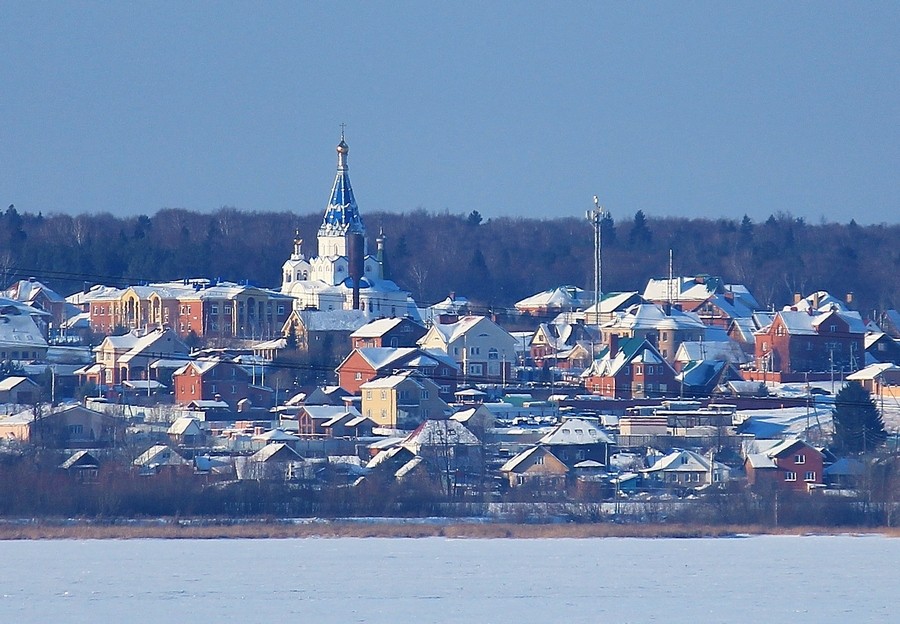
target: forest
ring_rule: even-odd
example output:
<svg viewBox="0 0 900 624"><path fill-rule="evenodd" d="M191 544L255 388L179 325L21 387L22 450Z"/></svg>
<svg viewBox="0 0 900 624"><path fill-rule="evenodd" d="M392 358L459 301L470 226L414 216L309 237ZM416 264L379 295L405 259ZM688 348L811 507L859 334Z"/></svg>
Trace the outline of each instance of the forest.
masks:
<svg viewBox="0 0 900 624"><path fill-rule="evenodd" d="M655 218L640 212L618 219L608 213L602 224L603 291L642 290L649 278L667 276L671 249L675 275L711 274L748 286L764 307L786 305L794 293L826 290L841 298L853 292L853 307L869 317L900 305L900 224L812 223L785 213L775 213L759 224L745 215L721 219ZM33 276L65 296L94 283L120 286L190 277L204 277L278 288L281 266L291 252L296 230L303 239L306 256L314 255L321 213L245 212L227 207L208 213L166 208L151 215L119 217L104 212L80 215L19 213L13 205L0 214L0 286ZM484 218L478 211L462 214L416 210L404 213L364 213L372 252L377 234L383 228L389 277L411 292L420 305L432 304L453 292L469 298L475 305L499 311L536 292L567 283L592 290L594 234L591 224L583 218Z"/></svg>

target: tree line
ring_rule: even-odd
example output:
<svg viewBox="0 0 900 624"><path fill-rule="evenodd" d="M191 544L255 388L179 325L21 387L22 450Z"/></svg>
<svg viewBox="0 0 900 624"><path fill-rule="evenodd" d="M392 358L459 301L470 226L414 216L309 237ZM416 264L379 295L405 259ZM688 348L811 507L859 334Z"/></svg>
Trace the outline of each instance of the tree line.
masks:
<svg viewBox="0 0 900 624"><path fill-rule="evenodd" d="M648 279L667 276L671 249L675 275L709 274L747 285L765 307L787 304L794 293L827 290L839 298L853 292L854 307L868 314L900 306L897 296L900 276L900 225L885 224L869 225L807 222L786 213L775 213L759 224L747 216L712 220L681 217L653 218L640 212L619 219L608 213L602 222L603 291L642 290ZM295 231L299 231L306 256L314 255L321 213L299 215L287 212L244 212L228 207L209 213L167 208L150 215L119 217L106 213L72 215L19 213L12 205L0 214L0 279L4 286L17 279L35 277L66 296L94 282L118 286L199 276L277 288L281 281L281 265L291 252ZM364 213L373 254L378 231L384 229L389 277L411 292L420 304L434 303L453 291L484 307L503 308L538 291L566 284L592 289L594 233L587 220L571 217L547 219L505 217L485 219L475 210L467 215L419 210L403 213Z"/></svg>

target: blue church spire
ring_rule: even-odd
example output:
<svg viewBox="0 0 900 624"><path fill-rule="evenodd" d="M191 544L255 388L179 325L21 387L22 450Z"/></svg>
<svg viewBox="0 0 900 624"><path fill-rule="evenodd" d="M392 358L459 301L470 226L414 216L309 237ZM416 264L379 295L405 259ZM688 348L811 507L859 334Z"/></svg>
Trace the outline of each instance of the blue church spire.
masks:
<svg viewBox="0 0 900 624"><path fill-rule="evenodd" d="M341 139L336 149L338 156L337 172L333 186L329 203L325 211L323 222L320 229L320 235L341 235L351 232L364 233L364 228L350 182L347 163L349 150L348 146L344 139L343 124L342 125Z"/></svg>

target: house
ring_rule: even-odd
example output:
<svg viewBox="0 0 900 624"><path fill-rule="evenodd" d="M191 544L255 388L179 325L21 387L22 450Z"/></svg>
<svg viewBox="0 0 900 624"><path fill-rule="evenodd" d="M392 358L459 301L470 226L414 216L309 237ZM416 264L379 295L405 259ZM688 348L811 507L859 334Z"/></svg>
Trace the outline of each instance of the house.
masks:
<svg viewBox="0 0 900 624"><path fill-rule="evenodd" d="M244 367L230 360L216 359L193 359L172 374L176 404L183 405L198 401L223 401L233 408L243 399L249 399L254 406L271 407L273 403L273 392L269 388L252 384L251 373Z"/></svg>
<svg viewBox="0 0 900 624"><path fill-rule="evenodd" d="M178 445L190 446L198 444L202 441L205 436L198 420L190 417L178 417L168 429L167 434L172 442Z"/></svg>
<svg viewBox="0 0 900 624"><path fill-rule="evenodd" d="M866 355L866 364L877 363L891 363L896 365L900 365L900 342L884 332L867 332L864 338L864 347Z"/></svg>
<svg viewBox="0 0 900 624"><path fill-rule="evenodd" d="M510 378L511 366L515 359L516 349L516 339L486 316L463 316L456 323L448 324L434 323L418 344L424 349L440 351L448 355L460 365L464 383L483 382L502 382Z"/></svg>
<svg viewBox="0 0 900 624"><path fill-rule="evenodd" d="M42 390L39 384L26 377L20 376L11 376L0 381L0 403L24 405L30 405L41 399L42 394Z"/></svg>
<svg viewBox="0 0 900 624"><path fill-rule="evenodd" d="M139 469L141 475L153 475L163 471L169 471L193 473L193 463L187 460L170 447L162 444L152 446L134 459L133 465Z"/></svg>
<svg viewBox="0 0 900 624"><path fill-rule="evenodd" d="M352 334L369 323L372 317L370 313L361 310L339 309L325 311L311 310L292 311L282 329L282 335L287 336L293 332L296 338L298 352L307 356L310 361L334 362L352 349Z"/></svg>
<svg viewBox="0 0 900 624"><path fill-rule="evenodd" d="M291 481L310 477L310 468L305 459L286 443L272 443L264 446L248 458L238 458L242 461L236 461L235 466L238 480L247 480Z"/></svg>
<svg viewBox="0 0 900 624"><path fill-rule="evenodd" d="M92 410L77 404L68 404L52 410L38 409L36 418L34 410L25 410L0 420L0 439L15 439L21 442L56 448L76 449L81 448L99 448L113 446L123 440L124 422L112 416Z"/></svg>
<svg viewBox="0 0 900 624"><path fill-rule="evenodd" d="M744 351L737 342L729 341L690 341L681 343L678 348L674 357L673 366L676 371L681 371L688 362L717 361L727 362L738 366L752 362L753 358Z"/></svg>
<svg viewBox="0 0 900 624"><path fill-rule="evenodd" d="M437 384L443 397L451 398L456 391L457 379L459 369L454 359L439 351L427 351L420 348L402 347L395 348L387 347L373 347L369 348L354 349L341 363L336 369L340 387L353 394L358 393L362 384L380 376L387 376L404 371L417 371Z"/></svg>
<svg viewBox="0 0 900 624"><path fill-rule="evenodd" d="M476 406L471 406L460 409L451 415L450 418L461 423L478 437L483 438L484 433L496 425L496 417L492 411L483 403Z"/></svg>
<svg viewBox="0 0 900 624"><path fill-rule="evenodd" d="M706 340L710 339L710 331L696 315L684 312L672 307L667 308L656 304L640 304L628 308L625 312L616 314L614 318L602 324L604 341L608 344L612 336L620 338L644 338L654 346L667 361L672 362L680 344L684 342Z"/></svg>
<svg viewBox="0 0 900 624"><path fill-rule="evenodd" d="M566 368L575 367L582 363L582 370L592 358L595 347L599 351L602 340L602 333L597 327L585 325L581 323L570 324L540 323L531 340L530 356L536 366L543 366L545 361L549 361L553 366L558 366L562 361Z"/></svg>
<svg viewBox="0 0 900 624"><path fill-rule="evenodd" d="M573 468L577 463L587 460L592 460L607 466L613 443L612 438L601 429L596 421L580 418L566 418L551 431L539 439L539 443L545 446L561 461L569 468Z"/></svg>
<svg viewBox="0 0 900 624"><path fill-rule="evenodd" d="M64 297L41 282L32 277L26 280L20 280L12 284L3 292L3 296L18 302L23 303L35 309L48 313L41 324L51 323L53 328L58 329L63 326L70 317L76 315L79 311L78 307L68 303Z"/></svg>
<svg viewBox="0 0 900 624"><path fill-rule="evenodd" d="M419 341L427 331L424 326L408 318L385 318L372 321L355 330L350 336L352 343L352 348L389 347L416 347Z"/></svg>
<svg viewBox="0 0 900 624"><path fill-rule="evenodd" d="M87 483L95 482L97 480L100 464L99 460L87 450L79 450L74 453L59 466L60 469L65 471L78 482Z"/></svg>
<svg viewBox="0 0 900 624"><path fill-rule="evenodd" d="M620 347L618 337L613 334L610 338L610 346L580 375L586 390L593 393L614 398L634 398L657 397L672 394L676 391L675 371L647 339L638 337L623 340Z"/></svg>
<svg viewBox="0 0 900 624"><path fill-rule="evenodd" d="M95 332L109 334L119 327L141 331L170 327L182 337L192 334L199 337L232 338L250 339L276 335L290 312L290 299L281 294L246 285L224 282L213 283L205 278L119 288L97 287L82 297L89 309L91 328Z"/></svg>
<svg viewBox="0 0 900 624"><path fill-rule="evenodd" d="M395 429L413 429L427 419L447 417L449 410L449 405L440 398L440 388L436 383L420 374L412 371L405 371L394 375L376 378L360 385L362 400L362 414L373 421L377 426Z"/></svg>
<svg viewBox="0 0 900 624"><path fill-rule="evenodd" d="M333 433L331 427L338 423L342 422L343 417L349 416L351 420L361 417L360 413L355 407L345 406L317 405L305 405L300 407L295 417L297 424L296 434L303 438L319 438L330 437ZM286 415L282 418L291 418ZM291 428L286 423L286 428Z"/></svg>
<svg viewBox="0 0 900 624"><path fill-rule="evenodd" d="M509 487L514 488L524 486L551 491L560 491L564 489L569 468L551 452L549 448L539 444L523 451L511 458L501 466L499 470L508 483Z"/></svg>
<svg viewBox="0 0 900 624"><path fill-rule="evenodd" d="M579 315L579 320L581 320L587 325L596 326L609 321L633 306L640 304L647 303L636 291L629 291L625 292L612 292L604 293L598 305L594 302Z"/></svg>
<svg viewBox="0 0 900 624"><path fill-rule="evenodd" d="M400 447L408 450L416 456L422 459L430 474L437 476L444 492L450 494L460 489L475 485L483 475L484 460L481 441L471 432L459 422L446 419L434 420L430 419L423 422L400 443Z"/></svg>
<svg viewBox="0 0 900 624"><path fill-rule="evenodd" d="M550 318L562 312L569 312L585 308L590 298L590 294L579 288L570 285L566 285L546 290L528 297L514 304L517 311L523 314L528 314L534 317Z"/></svg>
<svg viewBox="0 0 900 624"><path fill-rule="evenodd" d="M0 298L0 361L28 362L35 361L46 361L48 347L45 332L42 328L49 314L26 305L4 298Z"/></svg>
<svg viewBox="0 0 900 624"><path fill-rule="evenodd" d="M170 329L158 329L147 332L135 330L122 335L108 336L94 349L95 363L75 371L84 382L105 386L121 385L124 381L147 380L159 375L159 369L151 365L157 361L163 359L183 360L187 358L190 348Z"/></svg>
<svg viewBox="0 0 900 624"><path fill-rule="evenodd" d="M745 453L744 466L749 484L755 487L769 487L779 490L808 492L812 487L823 484L823 453L800 439L792 438L782 441L754 441L755 447Z"/></svg>
<svg viewBox="0 0 900 624"><path fill-rule="evenodd" d="M373 429L378 425L371 419L357 415L350 411L348 411L322 423L321 428L325 430L329 438L352 438L371 437L373 434Z"/></svg>
<svg viewBox="0 0 900 624"><path fill-rule="evenodd" d="M641 471L647 482L663 487L696 488L713 483L721 482L730 479L730 467L690 450L675 450L664 456L660 457L648 468Z"/></svg>
<svg viewBox="0 0 900 624"><path fill-rule="evenodd" d="M773 323L755 333L755 350L756 370L762 373L772 373L783 381L803 379L796 374L837 371L852 372L864 367L864 343L865 327L859 314L855 312L844 312L834 308L822 313L799 311L781 311L776 314Z"/></svg>
<svg viewBox="0 0 900 624"><path fill-rule="evenodd" d="M847 381L857 381L870 393L877 396L900 397L900 366L890 363L876 363L845 377Z"/></svg>
<svg viewBox="0 0 900 624"><path fill-rule="evenodd" d="M692 276L677 276L672 278L654 279L649 280L643 294L645 300L661 305L670 305L677 309L697 314L707 326L727 327L732 319L737 318L748 317L761 306L746 286L738 284L727 284L721 277L699 274Z"/></svg>

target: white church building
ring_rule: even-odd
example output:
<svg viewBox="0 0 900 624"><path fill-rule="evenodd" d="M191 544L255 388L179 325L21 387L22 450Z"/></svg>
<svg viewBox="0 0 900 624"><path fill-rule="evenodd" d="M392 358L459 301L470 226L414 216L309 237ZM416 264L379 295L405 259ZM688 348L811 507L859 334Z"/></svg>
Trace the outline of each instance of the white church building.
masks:
<svg viewBox="0 0 900 624"><path fill-rule="evenodd" d="M369 253L365 230L350 182L347 165L349 148L342 136L337 148L338 160L337 171L330 199L317 235L318 255L307 259L302 250L302 240L297 232L292 255L283 265L283 278L281 292L292 297L294 310L298 311L314 309L321 310L359 309L377 317L403 317L416 309L409 295L384 275L384 236L382 231L376 240L377 250L375 255Z"/></svg>

